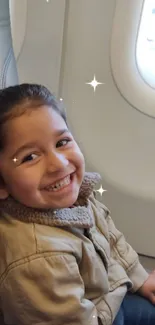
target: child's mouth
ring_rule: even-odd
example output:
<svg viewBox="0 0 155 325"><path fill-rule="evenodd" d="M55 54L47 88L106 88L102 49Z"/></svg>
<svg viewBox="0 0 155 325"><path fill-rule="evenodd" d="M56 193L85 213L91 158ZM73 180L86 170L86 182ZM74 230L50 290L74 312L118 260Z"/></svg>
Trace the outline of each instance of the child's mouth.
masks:
<svg viewBox="0 0 155 325"><path fill-rule="evenodd" d="M45 190L49 191L50 192L57 192L68 186L71 182L72 178L72 174L71 174L67 176L60 181L55 183L54 185L50 185L45 188Z"/></svg>

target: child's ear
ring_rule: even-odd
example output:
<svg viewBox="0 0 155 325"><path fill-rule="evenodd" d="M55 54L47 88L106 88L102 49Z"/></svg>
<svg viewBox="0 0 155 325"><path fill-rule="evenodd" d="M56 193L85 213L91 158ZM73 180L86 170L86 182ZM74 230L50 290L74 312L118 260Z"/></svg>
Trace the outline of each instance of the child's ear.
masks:
<svg viewBox="0 0 155 325"><path fill-rule="evenodd" d="M0 174L0 201L2 199L6 199L9 195L7 188L3 179Z"/></svg>

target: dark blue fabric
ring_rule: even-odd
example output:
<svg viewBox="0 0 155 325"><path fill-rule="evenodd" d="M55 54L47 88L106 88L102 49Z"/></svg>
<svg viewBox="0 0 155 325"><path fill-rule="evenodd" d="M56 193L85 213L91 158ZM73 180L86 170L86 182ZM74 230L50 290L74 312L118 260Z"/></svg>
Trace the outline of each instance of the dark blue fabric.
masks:
<svg viewBox="0 0 155 325"><path fill-rule="evenodd" d="M124 299L124 300L119 311L113 324L114 325L155 325L155 306L150 303L149 301L142 297L135 294L128 293Z"/></svg>

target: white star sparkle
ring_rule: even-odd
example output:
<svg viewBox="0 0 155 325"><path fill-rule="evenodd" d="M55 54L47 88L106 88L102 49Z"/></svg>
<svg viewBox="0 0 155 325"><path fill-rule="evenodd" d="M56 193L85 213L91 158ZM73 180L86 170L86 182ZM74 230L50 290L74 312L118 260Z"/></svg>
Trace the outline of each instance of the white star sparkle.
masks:
<svg viewBox="0 0 155 325"><path fill-rule="evenodd" d="M95 91L97 86L105 83L98 82L96 79L95 75L94 74L94 78L91 82L87 83L85 83L91 85L94 89L94 93Z"/></svg>
<svg viewBox="0 0 155 325"><path fill-rule="evenodd" d="M62 97L61 99L60 97L60 101L63 101Z"/></svg>
<svg viewBox="0 0 155 325"><path fill-rule="evenodd" d="M13 162L15 163L19 160L17 158L13 158Z"/></svg>
<svg viewBox="0 0 155 325"><path fill-rule="evenodd" d="M102 197L102 195L103 193L108 191L104 189L103 190L102 184L99 189L95 191L98 192L99 192Z"/></svg>

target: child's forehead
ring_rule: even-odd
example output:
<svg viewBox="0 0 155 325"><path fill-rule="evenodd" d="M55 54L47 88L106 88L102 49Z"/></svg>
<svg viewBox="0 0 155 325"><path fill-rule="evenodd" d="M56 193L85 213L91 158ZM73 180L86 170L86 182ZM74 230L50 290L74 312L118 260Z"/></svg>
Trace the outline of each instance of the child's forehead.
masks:
<svg viewBox="0 0 155 325"><path fill-rule="evenodd" d="M66 128L67 131L67 127L65 122L61 116L51 108L40 108L42 109L33 110L30 115L30 113L25 113L18 117L16 117L12 119L6 123L4 131L6 140L7 140L8 145L10 142L11 144L15 143L19 143L23 141L36 141L37 139L41 139L40 140L52 135L56 135Z"/></svg>
<svg viewBox="0 0 155 325"><path fill-rule="evenodd" d="M6 127L5 128L8 133L13 129L18 132L18 130L22 131L23 129L24 131L27 126L27 130L29 133L30 129L36 128L45 128L45 132L47 128L54 129L60 128L59 127L59 125L66 125L66 124L61 115L53 109L50 107L41 107L34 110L24 112L23 114L14 118L13 118L6 123Z"/></svg>

